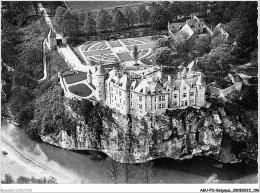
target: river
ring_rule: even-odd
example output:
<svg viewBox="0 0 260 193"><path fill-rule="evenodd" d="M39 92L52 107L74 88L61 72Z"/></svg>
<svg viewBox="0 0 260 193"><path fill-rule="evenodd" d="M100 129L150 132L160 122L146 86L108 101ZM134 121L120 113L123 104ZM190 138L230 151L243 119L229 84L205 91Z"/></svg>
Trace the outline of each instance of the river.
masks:
<svg viewBox="0 0 260 193"><path fill-rule="evenodd" d="M1 134L4 139L17 148L27 157L59 173L81 182L88 183L112 183L107 173L106 167L104 165L105 161L99 161L90 159L90 155L59 148L46 143L32 140L18 127L11 124L6 120L2 119L1 126ZM218 162L209 157L206 158L202 157L197 157L190 160L178 161L166 158L155 160L152 168L151 169L151 176L153 183L187 183L191 184L196 183L203 183L207 178L215 172L218 176L220 183L252 183L252 180L257 182L256 176L257 174L257 167L250 165L241 163L235 164L222 164L223 168L217 168L212 165ZM132 183L141 183L138 172L140 166L136 164L133 170L136 175L129 181ZM123 179L122 175L120 179ZM123 181L118 180L122 183Z"/></svg>

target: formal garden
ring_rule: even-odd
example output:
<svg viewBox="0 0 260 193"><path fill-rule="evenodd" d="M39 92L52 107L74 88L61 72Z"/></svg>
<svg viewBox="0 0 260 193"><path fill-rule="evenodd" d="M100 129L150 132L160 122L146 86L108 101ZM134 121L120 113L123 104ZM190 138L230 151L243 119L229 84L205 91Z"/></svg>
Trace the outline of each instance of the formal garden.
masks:
<svg viewBox="0 0 260 193"><path fill-rule="evenodd" d="M90 41L78 47L77 47L80 52L83 53L85 59L98 63L102 62L102 64L107 65L117 63L118 61L121 62L135 61L133 54L134 52L134 48L136 45L138 52L138 60L143 61L145 61L144 65L145 64L149 63L149 66L151 61L151 56L153 52L153 48L155 43L151 36L150 36L145 37L131 38L116 40L117 41L94 41L92 42Z"/></svg>

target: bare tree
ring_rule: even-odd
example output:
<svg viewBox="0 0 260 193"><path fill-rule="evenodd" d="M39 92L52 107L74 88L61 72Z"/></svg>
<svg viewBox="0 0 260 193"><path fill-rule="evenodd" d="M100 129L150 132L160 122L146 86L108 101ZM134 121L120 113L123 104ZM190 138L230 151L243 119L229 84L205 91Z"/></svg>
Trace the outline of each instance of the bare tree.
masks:
<svg viewBox="0 0 260 193"><path fill-rule="evenodd" d="M116 161L115 161L112 159L108 157L106 160L105 166L108 173L109 178L111 179L114 184L117 184L118 182L118 178L120 174L120 168L121 170L120 163Z"/></svg>

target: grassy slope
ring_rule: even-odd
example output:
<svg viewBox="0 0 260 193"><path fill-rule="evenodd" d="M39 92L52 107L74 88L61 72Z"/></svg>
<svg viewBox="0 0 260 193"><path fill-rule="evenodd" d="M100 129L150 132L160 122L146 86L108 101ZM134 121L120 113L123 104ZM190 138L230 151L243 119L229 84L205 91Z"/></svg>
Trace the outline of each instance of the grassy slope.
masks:
<svg viewBox="0 0 260 193"><path fill-rule="evenodd" d="M103 9L111 7L120 6L126 5L133 4L141 3L143 1L66 1L67 4L71 10L78 12L85 12L99 9Z"/></svg>

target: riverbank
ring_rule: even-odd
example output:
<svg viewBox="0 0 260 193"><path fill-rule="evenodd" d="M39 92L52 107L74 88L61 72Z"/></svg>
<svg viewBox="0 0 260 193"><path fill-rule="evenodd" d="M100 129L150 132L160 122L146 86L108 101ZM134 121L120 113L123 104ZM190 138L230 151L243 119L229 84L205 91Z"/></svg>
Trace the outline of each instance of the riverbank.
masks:
<svg viewBox="0 0 260 193"><path fill-rule="evenodd" d="M45 177L45 178L50 179L48 178L53 177L55 178L57 183L61 184L74 183L80 183L67 177L59 174L56 172L50 169L45 167L39 163L36 162L23 155L23 153L21 152L16 148L11 145L7 140L2 137L1 138L1 142L2 140L1 147L1 180L4 180L5 176L5 174L10 174L14 180L21 176L27 177L29 178L34 177L37 179ZM4 151L8 153L7 155L3 155L2 152Z"/></svg>

